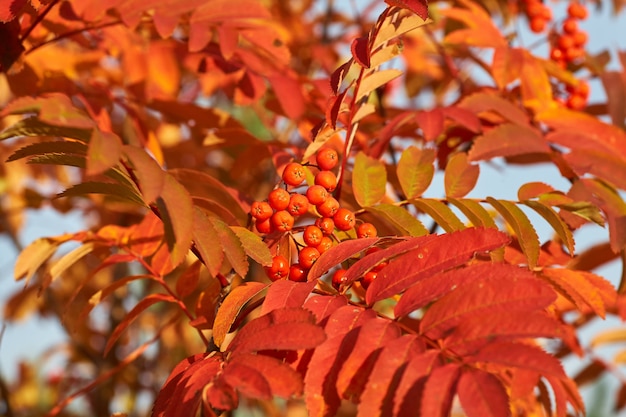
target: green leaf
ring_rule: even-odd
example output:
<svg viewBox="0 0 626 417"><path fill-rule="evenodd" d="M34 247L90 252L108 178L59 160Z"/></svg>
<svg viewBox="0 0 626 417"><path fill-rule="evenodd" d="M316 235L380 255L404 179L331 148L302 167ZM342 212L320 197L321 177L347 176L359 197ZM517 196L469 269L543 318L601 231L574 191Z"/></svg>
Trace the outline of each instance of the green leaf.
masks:
<svg viewBox="0 0 626 417"><path fill-rule="evenodd" d="M415 199L410 202L419 210L427 214L438 224L445 230L448 232L458 231L467 228L448 206L440 201L432 199Z"/></svg>
<svg viewBox="0 0 626 417"><path fill-rule="evenodd" d="M117 135L111 132L104 132L98 129L93 129L88 149L86 165L86 175L95 175L100 174L117 164L121 155L122 147L122 141Z"/></svg>
<svg viewBox="0 0 626 417"><path fill-rule="evenodd" d="M567 247L570 255L574 255L574 246L575 244L572 232L570 229L554 209L546 205L536 201L527 200L522 203L530 207L545 219L553 228L561 240Z"/></svg>
<svg viewBox="0 0 626 417"><path fill-rule="evenodd" d="M218 234L220 243L231 266L238 275L245 277L249 269L249 265L246 254L241 241L229 226L218 218L210 217L209 219L212 223Z"/></svg>
<svg viewBox="0 0 626 417"><path fill-rule="evenodd" d="M511 202L502 200L497 200L491 197L487 197L487 202L493 206L508 223L515 233L522 249L528 260L528 264L531 269L536 267L540 251L540 243L536 232L532 224L524 212L515 204Z"/></svg>
<svg viewBox="0 0 626 417"><path fill-rule="evenodd" d="M352 178L354 195L359 205L363 207L370 207L380 202L384 198L387 181L386 172L384 163L377 159L368 156L360 151L355 158L354 168Z"/></svg>
<svg viewBox="0 0 626 417"><path fill-rule="evenodd" d="M49 154L58 154L56 155L71 154L85 156L87 153L87 147L84 143L75 141L48 141L44 142L39 142L28 145L17 150L7 159L7 162L15 161L24 158L44 155Z"/></svg>
<svg viewBox="0 0 626 417"><path fill-rule="evenodd" d="M368 207L365 210L377 215L389 224L397 229L400 235L411 236L420 236L427 235L429 232L424 225L404 208L389 204L379 204L379 205Z"/></svg>
<svg viewBox="0 0 626 417"><path fill-rule="evenodd" d="M475 186L480 172L479 166L470 164L468 160L467 154L462 151L451 156L446 166L445 171L444 181L446 196L449 198L461 198L468 194Z"/></svg>
<svg viewBox="0 0 626 417"><path fill-rule="evenodd" d="M187 254L191 246L193 231L193 204L188 192L173 176L166 174L163 189L161 195L156 201L160 216L164 225L166 243L170 251L171 261L172 265L176 265L180 264Z"/></svg>
<svg viewBox="0 0 626 417"><path fill-rule="evenodd" d="M271 266L273 258L267 245L260 236L243 227L237 226L230 226L240 240L243 247L247 255L263 266Z"/></svg>
<svg viewBox="0 0 626 417"><path fill-rule="evenodd" d="M403 151L397 166L397 174L399 182L406 199L411 199L420 197L430 184L433 178L434 172L434 167L435 153L433 149L420 149L414 146L411 146Z"/></svg>
<svg viewBox="0 0 626 417"><path fill-rule="evenodd" d="M0 140L3 140L15 137L28 136L39 136L62 137L78 139L84 142L88 142L91 136L92 129L86 129L63 126L58 126L45 123L41 121L36 117L28 117L30 118L23 119L12 125L0 133Z"/></svg>
<svg viewBox="0 0 626 417"><path fill-rule="evenodd" d="M143 201L136 191L126 186L120 184L103 182L90 181L78 184L77 184L56 195L57 198L64 197L68 197L85 196L91 194L102 194L111 196L119 199L123 199L136 204L144 205Z"/></svg>

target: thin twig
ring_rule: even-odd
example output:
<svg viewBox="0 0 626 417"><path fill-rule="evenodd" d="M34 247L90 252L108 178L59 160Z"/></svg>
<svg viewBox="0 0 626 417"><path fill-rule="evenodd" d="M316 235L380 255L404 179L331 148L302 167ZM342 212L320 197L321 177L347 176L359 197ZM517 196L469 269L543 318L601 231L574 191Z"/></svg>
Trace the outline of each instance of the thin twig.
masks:
<svg viewBox="0 0 626 417"><path fill-rule="evenodd" d="M44 46L61 40L88 31L100 29L124 23L120 20L116 20L114 21L108 22L95 26L82 28L63 33L56 37L45 41L41 43L34 46L25 52L25 56Z"/></svg>
<svg viewBox="0 0 626 417"><path fill-rule="evenodd" d="M27 38L38 24L42 21L52 8L53 7L60 1L58 0L53 0L45 9L42 13L37 16L31 25L26 31L22 37L21 38L22 41Z"/></svg>

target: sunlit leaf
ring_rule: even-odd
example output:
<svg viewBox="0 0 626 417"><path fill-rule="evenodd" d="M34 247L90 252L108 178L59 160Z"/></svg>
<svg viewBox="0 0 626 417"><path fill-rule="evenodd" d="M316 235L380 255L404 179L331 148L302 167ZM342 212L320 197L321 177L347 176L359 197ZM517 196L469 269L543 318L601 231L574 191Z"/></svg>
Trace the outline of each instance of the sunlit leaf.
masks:
<svg viewBox="0 0 626 417"><path fill-rule="evenodd" d="M465 229L465 225L448 206L440 201L432 199L414 199L410 202L419 210L427 214L428 215L447 232L452 232Z"/></svg>
<svg viewBox="0 0 626 417"><path fill-rule="evenodd" d="M40 121L37 117L29 117L13 124L6 129L0 132L0 140L23 136L39 136L62 137L78 139L84 142L88 142L91 136L91 129L86 129L64 126L60 126L54 125Z"/></svg>
<svg viewBox="0 0 626 417"><path fill-rule="evenodd" d="M421 222L408 212L406 208L388 204L378 204L378 205L366 208L366 211L375 214L397 230L397 234L407 236L421 236L426 235L430 232Z"/></svg>
<svg viewBox="0 0 626 417"><path fill-rule="evenodd" d="M308 274L308 281L314 281L323 275L329 270L344 261L356 255L375 244L380 239L376 238L361 238L363 239L351 240L346 240L333 247L322 254L312 266Z"/></svg>
<svg viewBox="0 0 626 417"><path fill-rule="evenodd" d="M18 256L14 268L14 279L19 280L26 278L27 282L42 265L57 251L58 247L61 242L52 239L44 238L39 238L30 243Z"/></svg>
<svg viewBox="0 0 626 417"><path fill-rule="evenodd" d="M539 202L528 200L523 203L530 207L543 217L552 227L560 238L565 244L570 254L574 255L574 240L572 232L565 222L561 218L556 211L555 211L550 207Z"/></svg>
<svg viewBox="0 0 626 417"><path fill-rule="evenodd" d="M356 155L352 180L352 185L355 197L358 203L363 207L370 207L380 202L384 198L387 179L384 163L377 159L372 158L361 152Z"/></svg>
<svg viewBox="0 0 626 417"><path fill-rule="evenodd" d="M550 148L539 132L534 129L524 127L509 123L500 125L481 136L476 139L468 155L470 161L476 161L494 158L495 157L514 156L532 153L550 153Z"/></svg>
<svg viewBox="0 0 626 417"><path fill-rule="evenodd" d="M193 230L193 205L189 194L185 188L170 175L166 175L161 194L156 201L160 216L164 224L165 229L165 240L169 249L171 258L171 263L175 266L181 263L187 254L192 242Z"/></svg>
<svg viewBox="0 0 626 417"><path fill-rule="evenodd" d="M65 197L83 197L92 194L101 194L108 195L117 199L126 200L135 204L142 206L144 205L143 200L137 193L135 190L123 185L109 182L104 182L88 181L73 186L58 194L56 198Z"/></svg>
<svg viewBox="0 0 626 417"><path fill-rule="evenodd" d="M87 147L84 143L76 141L48 141L44 142L36 142L15 151L6 161L9 162L29 157L47 154L70 154L79 155L84 157L87 153Z"/></svg>
<svg viewBox="0 0 626 417"><path fill-rule="evenodd" d="M359 87L355 95L355 100L358 101L362 98L365 97L378 88L386 84L402 75L402 71L395 69L387 69L383 70L377 71L370 75L364 78L359 85Z"/></svg>
<svg viewBox="0 0 626 417"><path fill-rule="evenodd" d="M217 313L213 330L213 339L218 348L222 344L227 334L244 306L268 286L265 284L254 282L248 282L233 289L224 300Z"/></svg>
<svg viewBox="0 0 626 417"><path fill-rule="evenodd" d="M86 168L87 175L95 175L100 174L117 164L122 153L122 143L120 138L115 134L111 132L105 132L98 129L93 129L89 144L87 155L87 164Z"/></svg>
<svg viewBox="0 0 626 417"><path fill-rule="evenodd" d="M249 268L249 265L245 250L241 240L237 236L233 230L221 220L215 217L208 217L218 235L220 244L223 249L226 258L236 273L245 278Z"/></svg>
<svg viewBox="0 0 626 417"><path fill-rule="evenodd" d="M216 276L220 272L224 257L224 252L221 245L219 244L220 240L219 236L212 223L209 219L205 212L197 207L194 207L193 227L193 242L209 272L212 276Z"/></svg>
<svg viewBox="0 0 626 417"><path fill-rule="evenodd" d="M287 308L302 307L316 285L315 281L304 283L294 282L290 280L279 280L272 283L269 288L262 306L261 315L266 314L275 309Z"/></svg>
<svg viewBox="0 0 626 417"><path fill-rule="evenodd" d="M269 249L260 236L243 227L235 226L230 226L231 230L237 235L247 255L249 256L262 266L270 266L272 263L272 256Z"/></svg>
<svg viewBox="0 0 626 417"><path fill-rule="evenodd" d="M145 201L148 204L152 203L162 192L165 180L165 173L155 160L147 154L145 150L128 145L123 146L123 153L128 159L133 170L132 175L138 179L138 185Z"/></svg>
<svg viewBox="0 0 626 417"><path fill-rule="evenodd" d="M468 163L468 156L464 153L456 153L450 157L445 169L444 184L447 198L459 198L463 197L473 189L477 182L480 170L478 165L473 165Z"/></svg>
<svg viewBox="0 0 626 417"><path fill-rule="evenodd" d="M397 176L406 199L410 199L420 197L430 184L434 174L434 168L435 152L431 149L420 149L412 145L403 151L398 162L397 169Z"/></svg>

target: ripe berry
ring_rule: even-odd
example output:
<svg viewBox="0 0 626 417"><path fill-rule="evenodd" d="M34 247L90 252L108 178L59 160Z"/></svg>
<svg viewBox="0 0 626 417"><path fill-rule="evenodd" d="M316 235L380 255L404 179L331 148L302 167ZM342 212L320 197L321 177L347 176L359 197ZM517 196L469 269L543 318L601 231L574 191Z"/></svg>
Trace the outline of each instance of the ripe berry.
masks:
<svg viewBox="0 0 626 417"><path fill-rule="evenodd" d="M586 44L588 40L588 36L586 32L582 31L577 31L570 36L572 36L574 41L574 45L577 47L581 47L585 45Z"/></svg>
<svg viewBox="0 0 626 417"><path fill-rule="evenodd" d="M268 201L271 207L275 210L279 211L284 210L288 207L290 199L290 194L286 190L281 188L278 188L271 191L268 196Z"/></svg>
<svg viewBox="0 0 626 417"><path fill-rule="evenodd" d="M357 231L357 237L360 238L377 237L377 230L373 224L369 223L361 223L357 228L356 233Z"/></svg>
<svg viewBox="0 0 626 417"><path fill-rule="evenodd" d="M317 210L319 214L325 217L332 217L337 211L340 207L339 203L333 196L329 196L326 201L321 204L316 206Z"/></svg>
<svg viewBox="0 0 626 417"><path fill-rule="evenodd" d="M255 223L256 230L260 233L266 234L271 232L272 225L271 221L271 217L263 220L257 220Z"/></svg>
<svg viewBox="0 0 626 417"><path fill-rule="evenodd" d="M545 20L541 17L537 16L539 17L532 18L530 21L530 28L532 32L536 33L540 33L544 31L547 25Z"/></svg>
<svg viewBox="0 0 626 417"><path fill-rule="evenodd" d="M295 216L299 216L307 213L309 205L308 199L303 195L295 193L291 195L287 210L291 215Z"/></svg>
<svg viewBox="0 0 626 417"><path fill-rule="evenodd" d="M372 268L372 271L377 272L385 267L390 263L387 261L381 261ZM382 248L376 247L371 247L366 251L366 255L379 251Z"/></svg>
<svg viewBox="0 0 626 417"><path fill-rule="evenodd" d="M576 94L575 94L567 98L566 105L567 107L574 110L580 110L584 109L587 103L586 99Z"/></svg>
<svg viewBox="0 0 626 417"><path fill-rule="evenodd" d="M585 6L579 3L575 2L571 2L568 7L567 10L568 16L572 17L573 18L583 20L587 18L588 14L588 12Z"/></svg>
<svg viewBox="0 0 626 417"><path fill-rule="evenodd" d="M299 253L299 258L298 256L299 264L304 268L309 269L315 262L319 258L320 254L317 248L312 247L308 246L301 249Z"/></svg>
<svg viewBox="0 0 626 417"><path fill-rule="evenodd" d="M271 218L271 223L275 230L282 232L286 232L291 230L293 226L294 222L294 218L289 212L285 210L281 210L273 214Z"/></svg>
<svg viewBox="0 0 626 417"><path fill-rule="evenodd" d="M578 25L575 19L571 18L567 18L563 23L562 27L564 32L568 34L573 34L577 32L578 30Z"/></svg>
<svg viewBox="0 0 626 417"><path fill-rule="evenodd" d="M324 235L322 231L319 227L312 225L308 225L305 229L303 233L303 238L304 242L307 246L314 247L319 246Z"/></svg>
<svg viewBox="0 0 626 417"><path fill-rule="evenodd" d="M331 282L333 287L338 291L339 291L340 287L346 282L346 280L345 276L347 271L344 269L338 269L338 270L334 272Z"/></svg>
<svg viewBox="0 0 626 417"><path fill-rule="evenodd" d="M338 161L338 156L337 152L333 149L329 148L322 148L317 152L316 157L316 162L318 166L321 170L331 170L337 165Z"/></svg>
<svg viewBox="0 0 626 417"><path fill-rule="evenodd" d="M288 185L295 186L302 184L305 179L305 171L302 165L295 162L290 162L285 168L283 172L282 177L283 181Z"/></svg>
<svg viewBox="0 0 626 417"><path fill-rule="evenodd" d="M285 278L289 275L290 268L289 263L285 257L281 255L278 255L273 258L271 266L265 268L267 274L270 279L274 281Z"/></svg>
<svg viewBox="0 0 626 417"><path fill-rule="evenodd" d="M314 185L309 187L306 192L306 196L311 204L316 205L322 204L328 197L328 192L323 186L319 185Z"/></svg>
<svg viewBox="0 0 626 417"><path fill-rule="evenodd" d="M328 217L324 217L322 218L318 218L315 223L316 226L320 228L325 235L331 235L334 230L335 226L334 221L332 218Z"/></svg>
<svg viewBox="0 0 626 417"><path fill-rule="evenodd" d="M306 282L307 278L307 274L308 270L304 268L298 263L295 263L291 265L289 272L289 280L296 282Z"/></svg>
<svg viewBox="0 0 626 417"><path fill-rule="evenodd" d="M564 34L564 35L559 36L557 43L558 47L563 50L566 50L574 46L574 40L573 36Z"/></svg>
<svg viewBox="0 0 626 417"><path fill-rule="evenodd" d="M373 271L368 271L370 272L365 273L362 279L361 280L361 284L365 290L366 289L370 286L370 285L377 277L377 272Z"/></svg>
<svg viewBox="0 0 626 417"><path fill-rule="evenodd" d="M337 178L335 174L331 171L321 171L316 174L315 179L315 184L320 185L325 188L329 192L334 191L337 185Z"/></svg>
<svg viewBox="0 0 626 417"><path fill-rule="evenodd" d="M345 231L349 230L354 227L356 219L353 213L349 210L341 207L333 217L334 225L340 230Z"/></svg>
<svg viewBox="0 0 626 417"><path fill-rule="evenodd" d="M324 236L321 240L320 244L317 246L317 250L322 254L333 247L334 246L334 242L333 241L330 237L326 236Z"/></svg>
<svg viewBox="0 0 626 417"><path fill-rule="evenodd" d="M254 217L257 221L266 219L270 218L273 213L272 208L268 202L254 202L251 206L251 216Z"/></svg>

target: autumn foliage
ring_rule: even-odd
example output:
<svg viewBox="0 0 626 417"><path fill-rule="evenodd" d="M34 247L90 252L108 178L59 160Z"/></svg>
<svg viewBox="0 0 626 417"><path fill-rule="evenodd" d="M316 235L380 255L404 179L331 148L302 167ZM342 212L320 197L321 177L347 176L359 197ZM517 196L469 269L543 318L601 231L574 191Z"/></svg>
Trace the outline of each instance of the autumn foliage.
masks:
<svg viewBox="0 0 626 417"><path fill-rule="evenodd" d="M272 416L461 416L476 417L585 415L585 405L579 388L611 373L622 385L613 395L616 410L626 407L626 381L618 370L626 355L605 359L595 351L600 345L626 343L623 329L602 331L589 340L579 337L591 322L611 316L626 320L626 277L602 277L596 269L619 258L626 269L626 133L624 129L626 72L607 69L609 53L593 57L585 51L589 35L580 26L593 11L584 1L552 3L533 0L480 2L476 1L374 0L370 2L223 0L0 0L0 153L3 161L2 230L20 249L13 275L24 284L7 302L3 316L11 322L32 314L56 317L67 332L62 375L38 374L35 365L23 364L19 381L0 381L3 410L7 416L150 415L154 417L213 416L244 409ZM532 170L537 166L551 166L566 186L534 181L522 184L515 199L473 193L487 164ZM26 209L84 213L84 231L41 237L20 248ZM602 240L582 250L575 247L581 233L590 232ZM607 91L605 102L589 102L591 86ZM566 372L563 363L571 359L585 365L574 374ZM525 47L520 38L533 32L541 47Z"/></svg>

